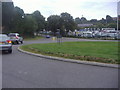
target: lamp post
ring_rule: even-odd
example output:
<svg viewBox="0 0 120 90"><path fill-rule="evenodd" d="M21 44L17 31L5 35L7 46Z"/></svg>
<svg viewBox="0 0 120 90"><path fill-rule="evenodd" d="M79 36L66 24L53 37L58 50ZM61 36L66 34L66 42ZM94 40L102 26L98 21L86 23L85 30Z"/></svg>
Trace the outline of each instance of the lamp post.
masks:
<svg viewBox="0 0 120 90"><path fill-rule="evenodd" d="M119 20L120 12L120 1L118 1L117 4L117 36L119 39L120 36L118 28L119 30L119 22L120 18Z"/></svg>
<svg viewBox="0 0 120 90"><path fill-rule="evenodd" d="M117 4L117 33L119 30L118 31L119 28L119 21L120 9L120 1L118 1Z"/></svg>
<svg viewBox="0 0 120 90"><path fill-rule="evenodd" d="M118 1L117 4L117 33L118 31L118 17L119 19L118 14Z"/></svg>

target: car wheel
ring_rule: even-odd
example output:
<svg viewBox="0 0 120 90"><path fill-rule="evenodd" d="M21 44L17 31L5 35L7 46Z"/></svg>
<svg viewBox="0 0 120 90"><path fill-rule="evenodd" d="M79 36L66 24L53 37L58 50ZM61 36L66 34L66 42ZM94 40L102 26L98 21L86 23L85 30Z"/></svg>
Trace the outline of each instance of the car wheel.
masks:
<svg viewBox="0 0 120 90"><path fill-rule="evenodd" d="M8 50L8 53L12 53L12 50Z"/></svg>
<svg viewBox="0 0 120 90"><path fill-rule="evenodd" d="M16 41L16 44L19 44L19 41Z"/></svg>
<svg viewBox="0 0 120 90"><path fill-rule="evenodd" d="M21 41L21 44L23 44L23 41Z"/></svg>

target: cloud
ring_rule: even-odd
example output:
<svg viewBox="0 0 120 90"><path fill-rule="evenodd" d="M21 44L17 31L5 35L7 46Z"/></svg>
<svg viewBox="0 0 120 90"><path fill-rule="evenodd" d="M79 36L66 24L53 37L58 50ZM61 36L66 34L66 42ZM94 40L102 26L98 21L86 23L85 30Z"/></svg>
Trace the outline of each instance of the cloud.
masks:
<svg viewBox="0 0 120 90"><path fill-rule="evenodd" d="M0 2L12 2L12 0L0 0Z"/></svg>
<svg viewBox="0 0 120 90"><path fill-rule="evenodd" d="M118 15L120 15L120 1L116 4L118 5L117 8Z"/></svg>
<svg viewBox="0 0 120 90"><path fill-rule="evenodd" d="M51 15L55 14L60 15L60 13L65 12L67 12L71 14L74 18L79 17L81 17L83 14L86 18L90 19L95 18L99 19L103 17L105 17L105 15L109 15L116 16L117 9L117 5L116 4L117 0L99 0L101 1L97 0L29 0L29 3L28 0L13 0L13 1L16 7L17 6L21 8L26 12L24 13L31 13L35 11L35 10L39 10L43 16L47 17L46 18L50 16Z"/></svg>

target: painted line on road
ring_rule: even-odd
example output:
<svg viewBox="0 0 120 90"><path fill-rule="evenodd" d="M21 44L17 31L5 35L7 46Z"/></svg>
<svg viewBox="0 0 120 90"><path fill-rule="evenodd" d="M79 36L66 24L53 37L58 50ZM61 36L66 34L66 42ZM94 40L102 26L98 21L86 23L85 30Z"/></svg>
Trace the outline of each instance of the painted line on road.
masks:
<svg viewBox="0 0 120 90"><path fill-rule="evenodd" d="M58 57L48 56L40 54L33 53L26 51L25 51L21 49L19 48L21 47L18 47L18 51L22 52L23 53L24 53L35 56L48 59L61 61L74 63L81 64L89 65L96 66L105 67L114 68L118 68L116 69L120 68L118 64L109 64L96 62L85 61L81 61L72 59L67 59Z"/></svg>

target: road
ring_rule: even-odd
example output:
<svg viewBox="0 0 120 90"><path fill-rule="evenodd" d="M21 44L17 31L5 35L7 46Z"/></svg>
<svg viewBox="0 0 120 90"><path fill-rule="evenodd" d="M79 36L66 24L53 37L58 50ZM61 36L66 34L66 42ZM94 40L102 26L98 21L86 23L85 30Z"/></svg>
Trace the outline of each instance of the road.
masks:
<svg viewBox="0 0 120 90"><path fill-rule="evenodd" d="M17 49L19 45L14 45L13 48L13 53L11 54L3 54L2 57L2 84L3 88L118 88L118 69L112 68L95 66L79 64L66 62L59 61L47 59L42 58L25 54L18 51ZM40 40L32 41L27 41L23 43L25 44L38 43L42 43L57 42L50 39L42 39ZM73 40L71 39L67 39L64 41L71 41ZM78 41L75 39L73 39L75 42L75 40Z"/></svg>

